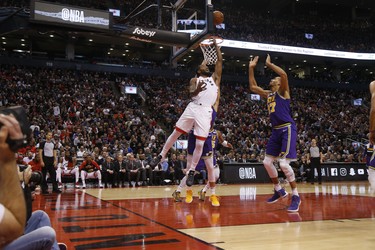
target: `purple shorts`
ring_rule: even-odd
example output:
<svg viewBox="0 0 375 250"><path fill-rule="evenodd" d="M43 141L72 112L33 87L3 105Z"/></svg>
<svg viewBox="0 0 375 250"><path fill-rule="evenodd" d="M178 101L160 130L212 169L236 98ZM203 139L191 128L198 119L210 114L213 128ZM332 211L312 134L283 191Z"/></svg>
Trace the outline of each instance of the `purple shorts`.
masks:
<svg viewBox="0 0 375 250"><path fill-rule="evenodd" d="M269 155L275 157L293 160L297 158L296 146L297 140L297 130L295 124L290 124L290 123L283 126L278 127L272 129L272 133L270 138L267 144L266 151L266 155Z"/></svg>

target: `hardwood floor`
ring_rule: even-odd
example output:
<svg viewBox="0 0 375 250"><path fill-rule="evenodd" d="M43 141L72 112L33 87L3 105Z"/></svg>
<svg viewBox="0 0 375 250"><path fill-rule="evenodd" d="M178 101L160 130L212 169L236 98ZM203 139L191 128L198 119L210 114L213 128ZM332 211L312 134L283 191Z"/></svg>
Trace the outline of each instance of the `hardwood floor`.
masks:
<svg viewBox="0 0 375 250"><path fill-rule="evenodd" d="M371 193L368 182L348 182L346 183L323 183L323 185L299 184L298 188L302 201L299 213L288 213L286 209L290 202L290 196L273 204L268 204L264 201L272 194L272 184L232 185L219 185L216 192L220 197L221 207L212 207L207 197L204 202L197 199L197 192L204 186L194 186L193 191L195 196L192 203L174 202L171 196L176 186L129 188L117 188L76 190L72 187L66 188L62 194L38 195L33 204L34 209L41 209L47 212L57 233L58 241L66 243L69 249L207 249L352 249L375 249L375 195ZM291 189L286 187L287 192Z"/></svg>

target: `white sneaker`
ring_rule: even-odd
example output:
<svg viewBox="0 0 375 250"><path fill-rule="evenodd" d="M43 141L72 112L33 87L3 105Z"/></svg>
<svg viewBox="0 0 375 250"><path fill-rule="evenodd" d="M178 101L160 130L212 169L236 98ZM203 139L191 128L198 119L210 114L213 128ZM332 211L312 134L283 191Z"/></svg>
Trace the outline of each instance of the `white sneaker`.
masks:
<svg viewBox="0 0 375 250"><path fill-rule="evenodd" d="M82 189L85 189L86 187L86 185L84 183L82 186Z"/></svg>

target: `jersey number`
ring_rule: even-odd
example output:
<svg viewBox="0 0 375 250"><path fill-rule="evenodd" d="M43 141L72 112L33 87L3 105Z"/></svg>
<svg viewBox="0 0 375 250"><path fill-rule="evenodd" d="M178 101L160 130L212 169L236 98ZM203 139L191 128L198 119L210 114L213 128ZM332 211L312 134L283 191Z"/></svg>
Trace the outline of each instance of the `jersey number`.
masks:
<svg viewBox="0 0 375 250"><path fill-rule="evenodd" d="M267 101L268 111L270 115L272 113L275 112L275 108L276 104L275 100L275 96L271 96L269 97L268 97Z"/></svg>

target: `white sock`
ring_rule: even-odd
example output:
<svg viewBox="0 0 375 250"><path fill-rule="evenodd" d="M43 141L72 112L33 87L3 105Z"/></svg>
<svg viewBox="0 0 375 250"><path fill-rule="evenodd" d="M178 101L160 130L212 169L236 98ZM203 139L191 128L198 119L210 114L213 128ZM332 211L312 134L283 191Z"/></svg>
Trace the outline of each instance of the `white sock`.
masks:
<svg viewBox="0 0 375 250"><path fill-rule="evenodd" d="M295 189L292 189L292 194L295 195L299 196L299 194L297 188L293 188Z"/></svg>

